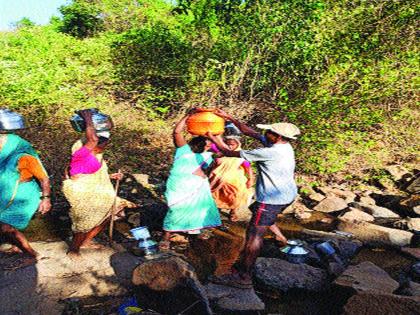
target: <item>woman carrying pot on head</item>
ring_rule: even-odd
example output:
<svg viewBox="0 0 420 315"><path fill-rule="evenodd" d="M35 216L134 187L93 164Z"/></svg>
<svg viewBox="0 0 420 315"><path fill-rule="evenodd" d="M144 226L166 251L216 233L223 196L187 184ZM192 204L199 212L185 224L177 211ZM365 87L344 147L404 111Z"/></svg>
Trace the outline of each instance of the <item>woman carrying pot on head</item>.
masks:
<svg viewBox="0 0 420 315"><path fill-rule="evenodd" d="M6 269L15 269L36 263L37 255L22 232L28 225L32 217L37 210L43 214L47 213L51 208L50 193L50 182L47 174L37 154L29 142L14 134L4 130L0 130L0 239L13 245L9 251L13 253L23 253L22 257L15 261L10 266L6 266Z"/></svg>
<svg viewBox="0 0 420 315"><path fill-rule="evenodd" d="M164 237L160 244L160 249L168 249L170 245L170 241L171 233L176 232L199 233L204 229L222 225L217 207L211 194L209 182L204 170L212 163L212 153L207 152L211 146L211 142L203 136L194 137L187 143L183 135L183 131L186 125L187 115L178 122L173 131L173 138L176 149L173 164L166 185L165 197L169 208L163 223Z"/></svg>
<svg viewBox="0 0 420 315"><path fill-rule="evenodd" d="M114 202L116 197L116 210L115 217L118 218L124 215L122 211L124 207L135 207L133 203L118 197L112 184L111 179L122 179L123 173L108 174L108 167L103 157L103 153L110 141L110 135L109 131L96 132L92 119L92 112L89 110L83 110L79 112L86 124L85 139L79 140L72 146L72 154L69 171L63 183L63 192L71 206L70 211L70 217L72 221L73 239L68 254L76 256L80 254L80 247L103 248L98 244L91 244L92 239L105 228L109 222L113 209Z"/></svg>
<svg viewBox="0 0 420 315"><path fill-rule="evenodd" d="M254 176L250 163L242 158L222 157L216 159L215 166L209 177L212 194L218 208L230 210L230 221L237 221L238 219L236 211L240 208L248 205L252 194L251 188L253 184ZM225 136L225 144L233 151L240 151L241 147L240 136L235 135Z"/></svg>

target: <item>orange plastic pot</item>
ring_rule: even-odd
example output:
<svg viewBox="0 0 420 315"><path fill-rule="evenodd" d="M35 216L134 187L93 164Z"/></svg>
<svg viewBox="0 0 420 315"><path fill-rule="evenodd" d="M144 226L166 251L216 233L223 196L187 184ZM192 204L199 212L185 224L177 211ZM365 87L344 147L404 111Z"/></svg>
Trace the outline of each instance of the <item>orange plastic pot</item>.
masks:
<svg viewBox="0 0 420 315"><path fill-rule="evenodd" d="M219 116L213 113L216 109L205 109L201 108L196 110L198 111L192 115L186 120L187 128L188 132L194 135L206 135L206 133L210 132L215 135L219 135L223 133L225 125L225 120Z"/></svg>

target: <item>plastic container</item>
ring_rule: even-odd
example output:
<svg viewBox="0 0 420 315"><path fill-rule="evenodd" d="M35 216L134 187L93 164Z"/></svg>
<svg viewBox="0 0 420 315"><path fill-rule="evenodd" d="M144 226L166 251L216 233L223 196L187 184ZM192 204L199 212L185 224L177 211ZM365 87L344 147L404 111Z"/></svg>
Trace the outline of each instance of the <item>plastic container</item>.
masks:
<svg viewBox="0 0 420 315"><path fill-rule="evenodd" d="M327 241L320 243L315 246L316 250L327 256L331 256L332 255L336 252L332 245Z"/></svg>
<svg viewBox="0 0 420 315"><path fill-rule="evenodd" d="M98 111L99 110L95 108L90 110L92 113L92 120L95 130L99 132L104 131L109 131L112 129L113 125L111 118L111 117ZM79 132L83 132L86 128L86 124L83 118L79 115L79 111L75 111L76 114L71 117L70 121L72 126L75 131Z"/></svg>
<svg viewBox="0 0 420 315"><path fill-rule="evenodd" d="M225 127L225 120L219 116L213 113L216 109L207 109L199 108L196 113L193 114L188 118L186 123L188 132L194 135L200 135L204 136L206 133L210 132L214 135L219 135L224 133Z"/></svg>
<svg viewBox="0 0 420 315"><path fill-rule="evenodd" d="M24 129L25 127L25 123L22 115L19 114L8 109L0 109L0 130L15 130Z"/></svg>
<svg viewBox="0 0 420 315"><path fill-rule="evenodd" d="M150 233L148 229L148 227L144 226L140 227L138 227L130 230L131 233L134 237L137 240L150 238L151 237Z"/></svg>

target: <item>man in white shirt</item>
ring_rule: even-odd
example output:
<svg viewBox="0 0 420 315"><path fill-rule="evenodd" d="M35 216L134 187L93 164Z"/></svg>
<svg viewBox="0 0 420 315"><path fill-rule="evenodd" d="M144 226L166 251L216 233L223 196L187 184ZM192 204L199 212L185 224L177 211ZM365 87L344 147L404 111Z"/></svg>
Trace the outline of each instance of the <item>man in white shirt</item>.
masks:
<svg viewBox="0 0 420 315"><path fill-rule="evenodd" d="M253 215L247 230L245 246L238 263L233 269L233 273L217 277L212 277L211 282L242 288L252 287L252 272L263 243L263 237L268 227L276 236L276 240L284 244L288 242L274 222L278 215L293 202L297 195L297 187L294 179L295 161L294 151L288 140L295 139L300 134L300 130L294 125L289 123L278 123L270 125L257 125L258 128L265 130L265 135L261 134L221 110L216 110L216 114L230 121L240 129L242 133L262 142L264 148L251 150L231 151L219 138L209 134L209 138L214 142L225 156L234 157L240 157L250 162L255 162L258 170L256 189L256 202L250 206Z"/></svg>

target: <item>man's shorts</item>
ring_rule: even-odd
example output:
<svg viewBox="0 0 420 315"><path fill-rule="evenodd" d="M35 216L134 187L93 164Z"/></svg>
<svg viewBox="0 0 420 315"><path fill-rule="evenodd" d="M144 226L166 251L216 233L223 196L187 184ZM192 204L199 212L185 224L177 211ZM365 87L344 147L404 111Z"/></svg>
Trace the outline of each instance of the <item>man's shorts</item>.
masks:
<svg viewBox="0 0 420 315"><path fill-rule="evenodd" d="M254 226L270 226L274 224L276 220L278 215L286 209L290 204L282 205L276 205L266 204L259 202L254 202L250 207L250 209L253 214L250 223Z"/></svg>

